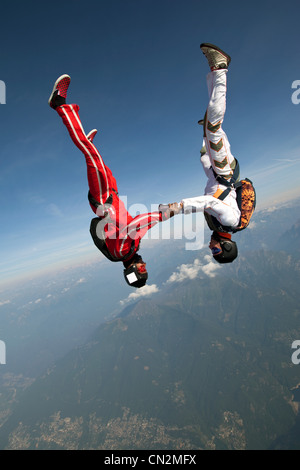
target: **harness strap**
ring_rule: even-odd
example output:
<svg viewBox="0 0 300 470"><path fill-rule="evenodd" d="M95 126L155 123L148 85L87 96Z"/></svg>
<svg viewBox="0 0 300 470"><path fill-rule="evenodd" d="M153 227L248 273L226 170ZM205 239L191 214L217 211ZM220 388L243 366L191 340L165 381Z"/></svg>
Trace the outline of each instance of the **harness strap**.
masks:
<svg viewBox="0 0 300 470"><path fill-rule="evenodd" d="M92 195L90 191L88 193L88 199L91 205L97 208L102 205L92 196ZM106 204L111 204L112 202L112 194L110 194L110 195L107 199L105 203ZM119 195L116 189L112 188L111 191L115 193L117 196Z"/></svg>
<svg viewBox="0 0 300 470"><path fill-rule="evenodd" d="M217 181L221 183L223 185L229 188L233 188L237 181L239 177L240 170L239 165L239 163L237 159L235 159L236 164L233 174L230 179L226 179L224 176L220 175L217 174L213 168L212 169L214 175Z"/></svg>
<svg viewBox="0 0 300 470"><path fill-rule="evenodd" d="M223 201L228 195L230 193L231 189L235 189L241 185L241 183L237 181L239 177L240 170L239 169L239 164L237 159L235 159L236 163L236 164L232 177L228 180L222 176L217 174L212 167L212 170L217 181L223 185L227 187L225 191L217 190L214 196L216 198Z"/></svg>
<svg viewBox="0 0 300 470"><path fill-rule="evenodd" d="M121 258L117 258L110 253L106 244L105 234L104 227L100 227L100 233L97 233L97 227L99 223L104 219L97 217L91 220L90 229L90 233L96 246L110 261L117 262L129 260L137 250L135 247L135 242L136 241L132 240L131 247L129 253Z"/></svg>
<svg viewBox="0 0 300 470"><path fill-rule="evenodd" d="M117 258L112 255L109 251L105 241L105 237L104 226L101 234L100 238L97 233L97 226L99 222L105 218L105 214L104 216L92 219L90 227L90 232L93 239L94 243L99 250L111 261L117 262L129 260L137 250L135 247L135 240L132 241L130 250L128 254L121 258ZM90 191L88 193L88 198L91 205L97 209L101 205L92 195ZM107 199L105 204L112 204L113 200L112 192ZM111 191L115 193L118 197L118 193L116 189L112 188Z"/></svg>
<svg viewBox="0 0 300 470"><path fill-rule="evenodd" d="M219 194L217 195L215 195L213 196L220 200L222 201L227 197L231 190L231 187L228 187L227 189L223 191Z"/></svg>

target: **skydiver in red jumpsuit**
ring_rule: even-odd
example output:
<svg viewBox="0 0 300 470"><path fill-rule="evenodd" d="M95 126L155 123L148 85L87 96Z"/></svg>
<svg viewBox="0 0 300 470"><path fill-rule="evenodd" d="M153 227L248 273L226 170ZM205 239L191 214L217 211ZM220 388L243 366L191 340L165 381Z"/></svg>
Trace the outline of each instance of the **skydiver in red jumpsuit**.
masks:
<svg viewBox="0 0 300 470"><path fill-rule="evenodd" d="M90 230L94 243L105 256L112 261L122 261L124 266L124 276L127 283L132 286L138 288L145 285L148 277L146 265L141 256L137 255L141 240L148 230L162 220L166 220L167 216L162 216L162 212L156 212L141 214L133 218L128 212L118 194L118 189L116 181L111 171L105 164L99 152L93 143L93 139L97 131L95 129L86 135L79 116L79 106L75 104L66 104L67 93L70 82L70 76L62 75L56 81L48 102L50 106L57 111L68 131L74 143L84 155L86 160L89 189L89 202L97 217L92 220Z"/></svg>

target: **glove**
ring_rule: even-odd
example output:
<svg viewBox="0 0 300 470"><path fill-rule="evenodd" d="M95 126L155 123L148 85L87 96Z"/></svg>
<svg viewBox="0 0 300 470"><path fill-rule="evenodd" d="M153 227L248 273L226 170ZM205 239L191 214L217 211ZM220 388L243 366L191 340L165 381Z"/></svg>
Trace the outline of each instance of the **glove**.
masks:
<svg viewBox="0 0 300 470"><path fill-rule="evenodd" d="M182 212L182 203L180 203L174 202L176 203L171 203L166 205L164 204L160 204L159 207L159 212L163 213L162 214L163 220L166 220Z"/></svg>

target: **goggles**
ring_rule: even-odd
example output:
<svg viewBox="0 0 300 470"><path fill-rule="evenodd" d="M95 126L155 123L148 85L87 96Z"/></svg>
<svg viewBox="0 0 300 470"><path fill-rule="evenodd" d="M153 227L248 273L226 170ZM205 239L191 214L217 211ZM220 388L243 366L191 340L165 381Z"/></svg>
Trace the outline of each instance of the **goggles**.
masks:
<svg viewBox="0 0 300 470"><path fill-rule="evenodd" d="M145 285L148 278L148 274L145 266L143 265L138 267L136 263L136 262L130 266L126 269L124 271L124 276L127 283L129 285L133 287L139 288L144 286ZM139 259L135 259L135 261L142 262L142 258L140 256Z"/></svg>
<svg viewBox="0 0 300 470"><path fill-rule="evenodd" d="M211 248L212 255L214 256L219 254L222 253L222 249L217 247L212 247L214 248Z"/></svg>

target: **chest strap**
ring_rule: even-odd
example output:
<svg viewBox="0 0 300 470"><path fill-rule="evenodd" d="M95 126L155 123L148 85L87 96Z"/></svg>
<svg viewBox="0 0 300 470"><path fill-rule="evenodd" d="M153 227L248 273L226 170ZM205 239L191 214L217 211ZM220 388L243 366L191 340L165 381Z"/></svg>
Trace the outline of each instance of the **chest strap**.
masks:
<svg viewBox="0 0 300 470"><path fill-rule="evenodd" d="M212 170L216 180L221 184L225 186L226 186L226 190L222 191L219 188L213 196L220 200L224 200L228 195L230 193L231 189L236 189L239 185L238 180L240 172L239 165L239 163L237 159L235 159L236 164L234 170L233 174L230 179L227 179L223 176L216 173L212 167Z"/></svg>

